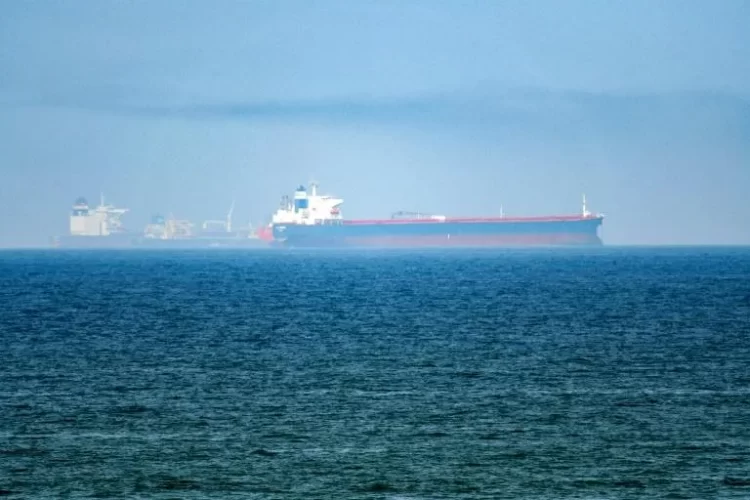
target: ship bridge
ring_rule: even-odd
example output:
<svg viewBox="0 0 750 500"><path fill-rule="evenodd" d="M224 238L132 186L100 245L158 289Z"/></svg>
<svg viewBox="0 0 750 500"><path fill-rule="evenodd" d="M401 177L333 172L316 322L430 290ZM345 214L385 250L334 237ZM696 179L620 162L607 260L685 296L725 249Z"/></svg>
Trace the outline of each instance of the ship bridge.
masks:
<svg viewBox="0 0 750 500"><path fill-rule="evenodd" d="M107 205L104 200L104 196L102 195L98 206L92 209L84 197L79 197L75 202L72 208L69 227L71 235L80 236L107 236L114 233L123 232L121 217L130 210L128 209L117 208L112 205Z"/></svg>
<svg viewBox="0 0 750 500"><path fill-rule="evenodd" d="M340 206L345 200L328 195L319 195L317 183L311 183L309 192L304 186L299 186L293 196L293 201L290 201L288 196L282 197L281 204L271 219L273 224L300 224L307 225L322 224L342 220L342 216Z"/></svg>

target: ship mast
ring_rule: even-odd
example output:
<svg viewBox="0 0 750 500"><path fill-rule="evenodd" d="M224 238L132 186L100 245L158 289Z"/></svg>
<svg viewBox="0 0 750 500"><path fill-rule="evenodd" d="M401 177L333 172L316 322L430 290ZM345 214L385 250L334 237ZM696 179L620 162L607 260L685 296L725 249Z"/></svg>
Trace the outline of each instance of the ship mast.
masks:
<svg viewBox="0 0 750 500"><path fill-rule="evenodd" d="M226 232L231 232L231 226L232 228L231 220L235 205L235 200L233 200L227 215L226 224Z"/></svg>
<svg viewBox="0 0 750 500"><path fill-rule="evenodd" d="M582 216L585 218L590 216L591 215L587 208L586 196L584 193L582 196Z"/></svg>

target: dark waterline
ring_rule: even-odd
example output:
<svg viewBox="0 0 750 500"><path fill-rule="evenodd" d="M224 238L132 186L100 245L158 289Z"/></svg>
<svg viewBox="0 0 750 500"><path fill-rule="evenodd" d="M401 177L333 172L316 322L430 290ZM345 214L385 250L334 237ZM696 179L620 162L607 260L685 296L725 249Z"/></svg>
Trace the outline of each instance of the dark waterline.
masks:
<svg viewBox="0 0 750 500"><path fill-rule="evenodd" d="M750 498L750 249L741 247L603 248L596 249L443 251L2 251L0 259L0 489L21 497L274 498L483 498Z"/></svg>

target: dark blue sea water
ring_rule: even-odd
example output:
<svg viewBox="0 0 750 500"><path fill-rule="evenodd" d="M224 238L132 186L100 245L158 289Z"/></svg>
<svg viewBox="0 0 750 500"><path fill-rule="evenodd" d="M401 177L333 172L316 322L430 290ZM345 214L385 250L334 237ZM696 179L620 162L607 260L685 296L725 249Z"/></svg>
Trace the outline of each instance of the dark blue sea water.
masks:
<svg viewBox="0 0 750 500"><path fill-rule="evenodd" d="M750 498L750 249L692 248L670 249L602 249L591 250L324 252L215 251L169 252L1 252L0 257L0 489L23 498L295 498L480 499Z"/></svg>

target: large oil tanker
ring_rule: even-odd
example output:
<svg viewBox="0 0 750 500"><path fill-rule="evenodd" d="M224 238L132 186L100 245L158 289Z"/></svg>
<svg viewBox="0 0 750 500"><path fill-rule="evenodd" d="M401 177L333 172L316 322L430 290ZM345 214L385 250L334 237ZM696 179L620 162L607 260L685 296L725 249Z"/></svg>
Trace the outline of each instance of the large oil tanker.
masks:
<svg viewBox="0 0 750 500"><path fill-rule="evenodd" d="M284 197L270 224L274 243L290 247L439 247L537 246L602 245L602 240L597 232L603 221L604 215L588 212L584 195L581 214L528 217L455 217L405 212L397 212L389 219L348 220L343 218L341 210L343 199L317 194L317 186L313 183L309 193L303 185L295 191L293 198Z"/></svg>

